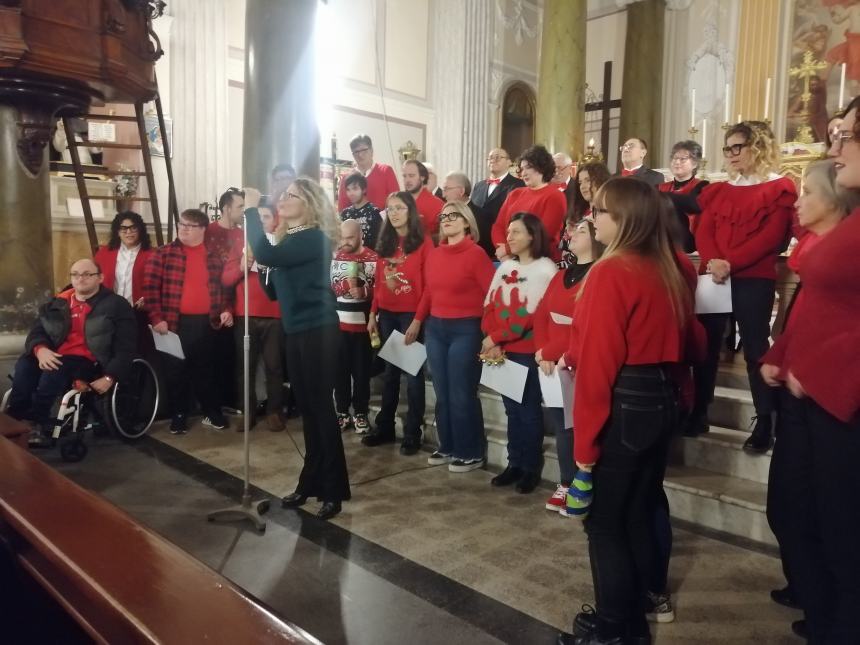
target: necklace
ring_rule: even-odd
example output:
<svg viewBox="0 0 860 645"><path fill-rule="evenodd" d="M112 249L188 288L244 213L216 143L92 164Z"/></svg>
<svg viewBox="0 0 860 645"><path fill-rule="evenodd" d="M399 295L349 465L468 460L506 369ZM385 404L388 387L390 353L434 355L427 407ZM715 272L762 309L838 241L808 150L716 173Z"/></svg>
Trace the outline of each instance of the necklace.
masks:
<svg viewBox="0 0 860 645"><path fill-rule="evenodd" d="M305 224L289 228L286 230L287 235L292 235L302 231L310 229L316 227L309 224Z"/></svg>

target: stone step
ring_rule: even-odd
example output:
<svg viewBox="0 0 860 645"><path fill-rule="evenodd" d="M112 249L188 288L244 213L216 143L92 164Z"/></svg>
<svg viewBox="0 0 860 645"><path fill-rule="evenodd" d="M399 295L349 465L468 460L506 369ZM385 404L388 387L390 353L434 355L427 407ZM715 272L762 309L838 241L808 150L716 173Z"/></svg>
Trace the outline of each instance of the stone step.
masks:
<svg viewBox="0 0 860 645"><path fill-rule="evenodd" d="M749 390L722 386L715 387L714 400L709 408L708 417L710 423L717 427L749 431L751 420L755 413L752 396Z"/></svg>
<svg viewBox="0 0 860 645"><path fill-rule="evenodd" d="M694 438L684 437L674 444L670 458L670 463L681 466L686 466L763 484L767 483L770 464L771 452L763 455L753 455L745 453L742 448L744 442L750 434L746 432L712 426L709 432Z"/></svg>

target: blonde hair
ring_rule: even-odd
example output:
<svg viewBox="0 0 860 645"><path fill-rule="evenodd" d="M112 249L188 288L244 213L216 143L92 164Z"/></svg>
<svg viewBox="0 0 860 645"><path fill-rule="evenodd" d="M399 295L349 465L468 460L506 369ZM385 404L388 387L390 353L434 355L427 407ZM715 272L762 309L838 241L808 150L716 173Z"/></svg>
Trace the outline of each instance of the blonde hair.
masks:
<svg viewBox="0 0 860 645"><path fill-rule="evenodd" d="M724 139L725 143L734 134L741 134L748 145L753 156L753 167L750 174L766 179L770 173L778 173L780 161L780 150L770 126L760 121L743 121L733 126L727 130ZM730 168L726 170L732 179L738 176L737 172Z"/></svg>
<svg viewBox="0 0 860 645"><path fill-rule="evenodd" d="M339 237L339 221L328 195L315 180L303 176L295 179L292 184L305 207L306 221L306 226L319 228L335 245ZM286 236L288 227L286 221L280 218L274 233L275 239L279 242ZM284 189L277 197L276 202L288 190Z"/></svg>
<svg viewBox="0 0 860 645"><path fill-rule="evenodd" d="M834 208L840 212L843 218L849 214L860 205L860 195L855 191L846 190L836 183L836 173L834 161L829 159L810 163L805 170L803 176L803 183L814 183L821 191L823 197L832 204Z"/></svg>
<svg viewBox="0 0 860 645"><path fill-rule="evenodd" d="M658 192L648 184L637 179L616 177L609 180L598 190L593 203L607 212L617 226L617 233L596 264L632 253L655 260L662 281L668 293L676 319L682 325L692 310L692 295L681 271L672 239L667 211L662 206ZM576 297L580 297L584 290L584 283Z"/></svg>
<svg viewBox="0 0 860 645"><path fill-rule="evenodd" d="M453 207L458 212L462 215L466 222L467 233L476 244L479 240L479 231L475 217L472 211L466 203L461 201L452 200L446 203L440 213L449 206ZM440 241L447 238L440 227L439 235Z"/></svg>

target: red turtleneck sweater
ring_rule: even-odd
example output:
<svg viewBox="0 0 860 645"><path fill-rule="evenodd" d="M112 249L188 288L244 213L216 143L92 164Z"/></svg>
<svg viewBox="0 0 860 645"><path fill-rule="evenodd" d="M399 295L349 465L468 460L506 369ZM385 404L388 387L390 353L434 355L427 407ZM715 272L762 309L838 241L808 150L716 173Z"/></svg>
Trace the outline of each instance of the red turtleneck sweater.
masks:
<svg viewBox="0 0 860 645"><path fill-rule="evenodd" d="M483 313L483 303L494 273L494 268L485 251L470 238L466 237L458 243L451 245L444 241L429 253L425 266L425 285L423 298L415 318L423 321L428 314L438 318L452 319L456 318L481 317Z"/></svg>

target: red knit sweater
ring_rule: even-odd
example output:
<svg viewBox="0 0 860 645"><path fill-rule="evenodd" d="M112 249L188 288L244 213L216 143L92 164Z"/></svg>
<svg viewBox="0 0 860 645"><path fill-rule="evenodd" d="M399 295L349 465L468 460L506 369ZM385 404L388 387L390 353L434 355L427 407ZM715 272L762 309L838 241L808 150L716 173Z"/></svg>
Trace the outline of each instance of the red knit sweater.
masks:
<svg viewBox="0 0 860 645"><path fill-rule="evenodd" d="M532 353L536 352L533 329L535 314L537 308L557 270L555 263L548 258L542 258L525 265L514 259L504 261L496 271L486 297L482 322L482 330L487 335L506 352L525 353Z"/></svg>
<svg viewBox="0 0 860 645"><path fill-rule="evenodd" d="M797 198L796 187L790 179L782 178L751 186L736 186L723 182L708 185L701 192L699 201L702 211L695 235L697 248L701 259L699 272L704 274L711 259L723 259L731 263L731 277L776 279L776 259L786 242L796 215L794 204Z"/></svg>
<svg viewBox="0 0 860 645"><path fill-rule="evenodd" d="M518 212L526 212L534 214L541 219L548 234L551 252L559 256L553 255L552 259L557 262L560 258L559 242L564 226L564 219L567 206L565 195L553 184L548 184L537 190L526 187L515 189L509 193L492 228L491 236L493 244L496 248L501 244L506 244L507 230L511 217ZM506 247L509 254L510 249Z"/></svg>
<svg viewBox="0 0 860 645"><path fill-rule="evenodd" d="M380 209L385 209L388 195L400 190L396 175L393 169L386 164L376 163L366 176L367 184L366 199ZM345 183L342 178L339 183L338 200L338 210L341 211L351 204L345 193Z"/></svg>
<svg viewBox="0 0 860 645"><path fill-rule="evenodd" d="M376 312L380 309L395 312L417 312L424 292L424 275L426 259L434 247L429 237L425 237L424 242L421 247L405 256L403 254L403 238L400 239L396 252L391 258L379 258L376 266L374 292L371 311Z"/></svg>
<svg viewBox="0 0 860 645"><path fill-rule="evenodd" d="M857 257L860 252L860 208L856 210L805 253L800 260L803 298L795 302L787 327L761 362L780 366L782 379L790 370L812 399L831 414L845 423L854 419L860 411L860 267Z"/></svg>
<svg viewBox="0 0 860 645"><path fill-rule="evenodd" d="M416 204L419 214L421 215L426 236L437 235L439 231L439 223L438 216L445 204L442 200L436 197L425 188L421 190L416 198Z"/></svg>
<svg viewBox="0 0 860 645"><path fill-rule="evenodd" d="M566 270L560 270L553 278L536 311L534 319L535 343L537 348L541 350L542 358L548 361L558 361L568 348L570 343L570 334L576 302L576 295L581 287L582 281L575 282L570 288L566 287L564 281Z"/></svg>
<svg viewBox="0 0 860 645"><path fill-rule="evenodd" d="M458 243L451 245L444 241L430 252L427 258L425 268L425 286L423 298L415 317L422 322L428 315L448 319L474 317L481 317L483 313L483 303L494 273L493 265L485 251L470 238L466 237Z"/></svg>
<svg viewBox="0 0 860 645"><path fill-rule="evenodd" d="M208 314L211 301L209 291L205 289L201 289L200 285L206 284L209 276L207 265L207 247L203 244L192 247L183 245L183 252L186 258L185 273L179 310L181 314L193 315Z"/></svg>

